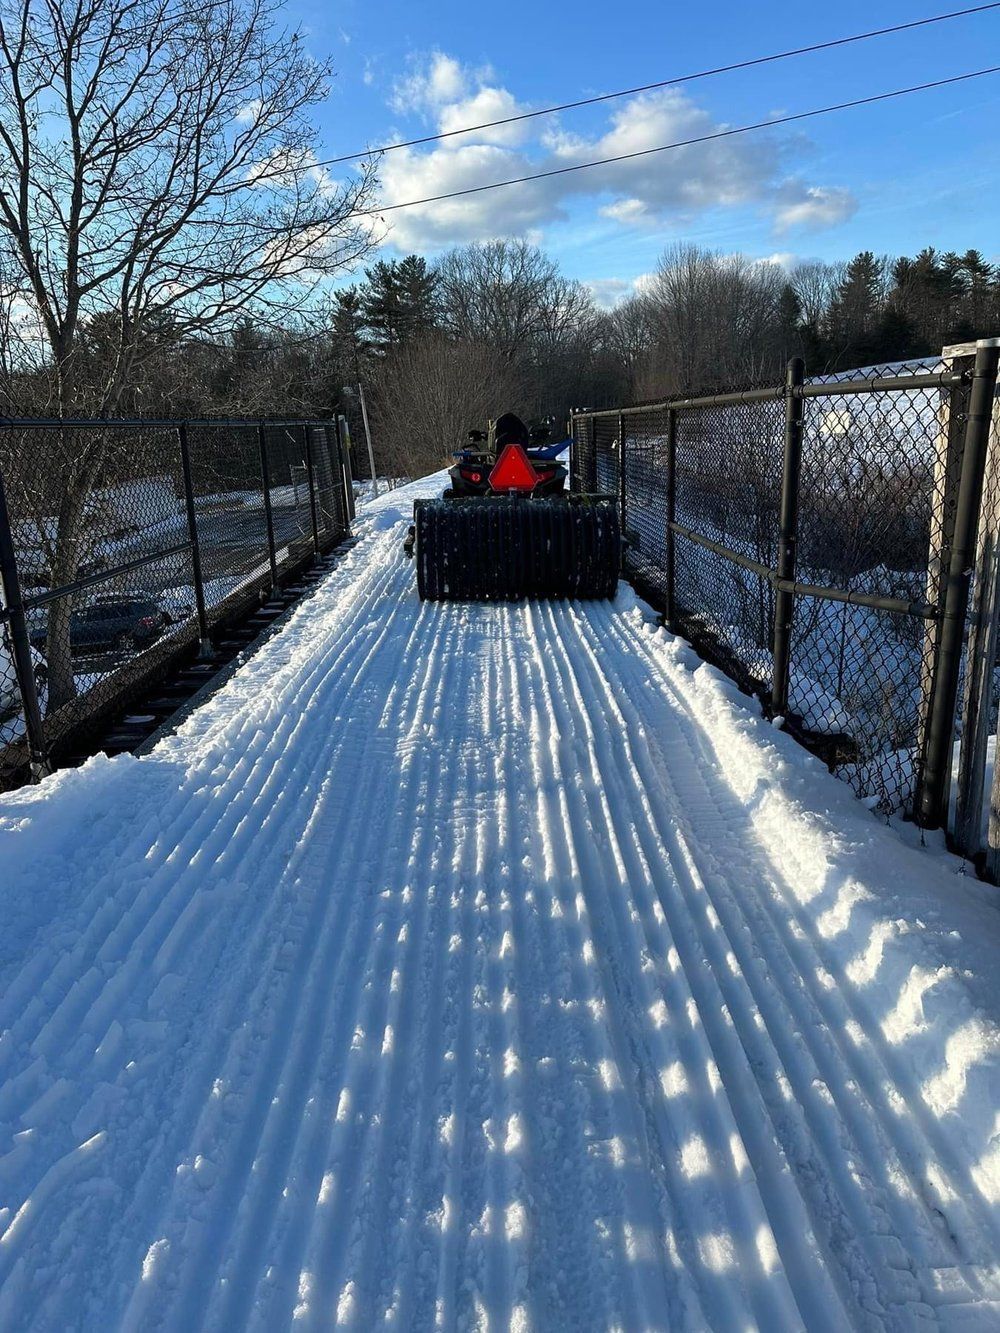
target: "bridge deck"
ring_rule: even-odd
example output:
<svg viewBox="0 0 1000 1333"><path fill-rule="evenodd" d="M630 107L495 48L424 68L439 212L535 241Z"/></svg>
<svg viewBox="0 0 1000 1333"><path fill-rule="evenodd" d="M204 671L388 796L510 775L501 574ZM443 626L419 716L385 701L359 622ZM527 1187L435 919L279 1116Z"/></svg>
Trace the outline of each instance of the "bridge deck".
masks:
<svg viewBox="0 0 1000 1333"><path fill-rule="evenodd" d="M1000 1184L996 908L945 856L910 849L662 630L624 588L616 605L419 606L397 538L413 488L369 509L360 544L273 641L150 757L98 762L0 804L0 1328L154 1329L324 1327L776 1330L999 1325Z"/></svg>

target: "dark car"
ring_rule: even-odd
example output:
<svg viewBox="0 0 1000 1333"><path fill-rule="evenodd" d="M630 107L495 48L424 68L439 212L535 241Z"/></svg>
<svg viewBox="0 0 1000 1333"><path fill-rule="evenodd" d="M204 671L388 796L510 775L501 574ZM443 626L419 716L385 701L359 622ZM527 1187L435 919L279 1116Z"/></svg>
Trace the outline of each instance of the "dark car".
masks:
<svg viewBox="0 0 1000 1333"><path fill-rule="evenodd" d="M70 623L70 645L74 656L86 656L112 651L125 650L140 651L160 637L173 618L149 595L119 596L106 595L95 600L73 612ZM31 636L36 647L45 648L46 633L44 629Z"/></svg>

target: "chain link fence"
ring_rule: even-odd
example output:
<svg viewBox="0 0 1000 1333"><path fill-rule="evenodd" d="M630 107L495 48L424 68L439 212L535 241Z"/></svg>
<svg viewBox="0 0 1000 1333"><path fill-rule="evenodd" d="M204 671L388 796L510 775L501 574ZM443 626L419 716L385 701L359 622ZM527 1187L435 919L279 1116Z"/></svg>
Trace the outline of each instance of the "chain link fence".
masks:
<svg viewBox="0 0 1000 1333"><path fill-rule="evenodd" d="M0 787L8 788L47 771L147 687L182 653L199 647L207 656L212 634L262 602L285 580L348 535L353 508L350 460L341 421L34 421L0 422Z"/></svg>
<svg viewBox="0 0 1000 1333"><path fill-rule="evenodd" d="M673 627L787 724L875 809L916 816L929 825L945 823L970 580L969 526L973 543L982 501L984 422L970 405L975 383L991 404L995 395L997 347L948 349L940 358L805 380L801 362L792 362L784 384L573 416L573 489L616 493L620 499L625 537L624 572ZM994 638L989 676L994 722L997 704ZM1000 459L995 484L1000 510Z"/></svg>

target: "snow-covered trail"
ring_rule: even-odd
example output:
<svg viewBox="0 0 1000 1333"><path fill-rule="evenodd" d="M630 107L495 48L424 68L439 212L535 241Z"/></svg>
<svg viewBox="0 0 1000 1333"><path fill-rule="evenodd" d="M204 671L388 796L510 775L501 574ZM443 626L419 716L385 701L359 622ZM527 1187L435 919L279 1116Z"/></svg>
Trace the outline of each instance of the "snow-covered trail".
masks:
<svg viewBox="0 0 1000 1333"><path fill-rule="evenodd" d="M358 546L277 636L151 756L97 761L0 802L0 1329L444 1328L810 1330L1000 1327L999 913L988 890L956 874L956 861L908 847L676 640L623 588L615 605L420 606L398 542L413 486L366 508Z"/></svg>

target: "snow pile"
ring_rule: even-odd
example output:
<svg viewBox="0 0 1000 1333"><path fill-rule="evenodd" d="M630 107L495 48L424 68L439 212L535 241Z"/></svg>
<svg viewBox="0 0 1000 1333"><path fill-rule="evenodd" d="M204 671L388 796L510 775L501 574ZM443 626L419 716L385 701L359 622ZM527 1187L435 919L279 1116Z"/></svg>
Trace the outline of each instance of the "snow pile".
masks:
<svg viewBox="0 0 1000 1333"><path fill-rule="evenodd" d="M400 547L413 497L440 489L433 477L370 503L338 568L227 685L145 758L99 759L0 801L0 1323L3 1329L379 1327L902 1329L920 1324L990 1330L1000 1321L1000 1168L997 1151L1000 920L993 892L962 876L953 858L907 845L677 639L623 586L615 604L421 606Z"/></svg>
<svg viewBox="0 0 1000 1333"><path fill-rule="evenodd" d="M1000 1011L994 978L1000 963L1000 891L967 877L956 858L903 845L903 837L866 819L856 801L835 786L822 764L751 712L748 702L722 674L703 664L692 673L685 695L740 803L752 811L752 828L770 860L774 884L794 924L793 933L808 943L808 964L831 990L830 1007L857 1046L890 1061L908 1095L899 1115L915 1114L935 1124L942 1149L966 1159L970 1177L1000 1218ZM674 638L663 649L672 669L690 664L690 648Z"/></svg>

